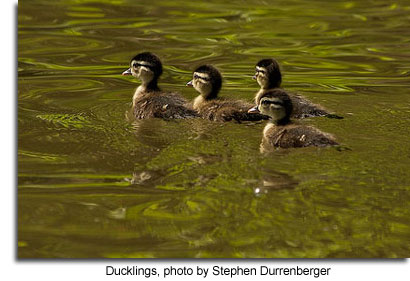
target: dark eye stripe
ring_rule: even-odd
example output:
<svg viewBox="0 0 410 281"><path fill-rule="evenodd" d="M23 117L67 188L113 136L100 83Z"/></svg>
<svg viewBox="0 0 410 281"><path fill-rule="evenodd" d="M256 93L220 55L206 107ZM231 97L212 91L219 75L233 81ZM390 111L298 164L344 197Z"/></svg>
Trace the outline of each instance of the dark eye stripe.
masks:
<svg viewBox="0 0 410 281"><path fill-rule="evenodd" d="M196 75L194 75L194 78L197 79L201 79L205 81L210 81L208 80L210 79L206 78Z"/></svg>
<svg viewBox="0 0 410 281"><path fill-rule="evenodd" d="M133 66L134 67L141 66L146 67L152 70L152 66L138 63L134 63Z"/></svg>
<svg viewBox="0 0 410 281"><path fill-rule="evenodd" d="M283 104L283 102L278 101L274 101L264 100L263 99L262 104L272 104L282 106Z"/></svg>

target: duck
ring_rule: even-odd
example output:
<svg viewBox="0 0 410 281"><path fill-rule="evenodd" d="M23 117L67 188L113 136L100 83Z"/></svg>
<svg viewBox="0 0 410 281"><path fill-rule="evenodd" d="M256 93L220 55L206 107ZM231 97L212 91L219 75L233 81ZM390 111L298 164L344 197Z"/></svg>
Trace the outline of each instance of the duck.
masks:
<svg viewBox="0 0 410 281"><path fill-rule="evenodd" d="M251 103L239 100L232 100L218 97L218 94L222 86L222 76L219 70L213 66L208 64L197 67L193 73L193 79L186 84L186 85L194 88L199 94L194 100L192 104L192 108L197 111L202 118L214 121L226 122L233 120L237 122L248 121L256 121L266 119L269 117L256 113L248 113L248 109L253 105Z"/></svg>
<svg viewBox="0 0 410 281"><path fill-rule="evenodd" d="M140 80L141 81L141 85L137 87L132 100L132 108L133 116L137 119L153 118L174 119L181 119L198 117L198 113L196 111L189 107L189 102L180 95L176 93L164 92L158 87L158 80L162 73L162 64L158 56L150 52L144 52L138 54L131 59L129 68L122 73L122 75L131 75Z"/></svg>
<svg viewBox="0 0 410 281"><path fill-rule="evenodd" d="M280 69L279 63L273 58L269 58L267 59L263 59L258 62L255 67L255 74L252 78L258 82L260 89L255 96L255 106L249 110L250 113L255 112L258 105L260 99L262 95L271 89L280 88L282 81L282 75ZM319 105L313 103L304 97L300 95L296 94L289 94L292 101L293 106L293 110L292 117L299 119L318 116L325 116L331 118L342 119L342 117L330 113L325 109Z"/></svg>
<svg viewBox="0 0 410 281"><path fill-rule="evenodd" d="M334 136L330 134L321 131L315 127L297 124L291 121L291 118L293 109L292 100L288 94L283 89L275 88L276 89L267 90L264 94L260 96L258 106L256 110L262 114L267 115L271 117L268 123L263 130L263 136L261 148L268 148L263 151L269 151L269 148L295 148L313 146L317 147L334 146L338 144Z"/></svg>

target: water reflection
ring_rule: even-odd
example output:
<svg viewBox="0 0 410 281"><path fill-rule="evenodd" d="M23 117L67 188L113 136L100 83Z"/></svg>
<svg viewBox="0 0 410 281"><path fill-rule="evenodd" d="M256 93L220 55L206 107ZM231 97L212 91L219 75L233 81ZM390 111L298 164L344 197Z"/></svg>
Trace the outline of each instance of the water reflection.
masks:
<svg viewBox="0 0 410 281"><path fill-rule="evenodd" d="M298 183L293 177L287 174L265 169L263 172L262 178L260 182L257 186L253 188L255 194L258 195L266 194L270 192L274 192L280 190L292 189L296 187Z"/></svg>

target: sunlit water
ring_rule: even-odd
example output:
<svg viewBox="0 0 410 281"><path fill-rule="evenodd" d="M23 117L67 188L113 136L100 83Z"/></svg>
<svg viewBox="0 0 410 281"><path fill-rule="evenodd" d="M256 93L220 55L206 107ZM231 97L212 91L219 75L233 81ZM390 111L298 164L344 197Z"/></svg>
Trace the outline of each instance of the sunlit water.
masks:
<svg viewBox="0 0 410 281"><path fill-rule="evenodd" d="M410 28L410 6L408 1L256 1L177 1L130 1L20 1L18 15L18 257L292 257L410 257L410 181L409 177L410 157ZM251 78L255 64L260 58L275 57L281 64L285 89L301 94L343 116L343 120L316 118L302 121L335 135L342 144L342 149L290 149L262 155L259 150L264 123L214 123L204 120L141 120L131 125L125 116L138 81L120 75L128 66L129 59L140 51L152 51L161 57L165 68L160 81L162 89L179 92L190 100L197 94L185 85L195 67L202 63L213 63L224 75L223 96L251 101L258 87Z"/></svg>

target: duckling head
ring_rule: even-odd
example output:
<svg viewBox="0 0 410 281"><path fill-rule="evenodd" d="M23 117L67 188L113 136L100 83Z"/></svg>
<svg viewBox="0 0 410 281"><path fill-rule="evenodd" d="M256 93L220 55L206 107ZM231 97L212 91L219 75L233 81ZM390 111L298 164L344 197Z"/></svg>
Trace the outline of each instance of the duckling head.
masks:
<svg viewBox="0 0 410 281"><path fill-rule="evenodd" d="M200 65L193 73L193 79L186 84L188 86L194 87L194 89L200 93L205 99L211 99L216 98L218 93L222 86L222 77L220 73L216 68L211 65Z"/></svg>
<svg viewBox="0 0 410 281"><path fill-rule="evenodd" d="M155 54L148 52L144 52L137 55L131 59L130 64L130 68L123 72L122 75L131 75L141 80L142 84L145 85L156 84L159 77L162 73L162 65L160 60Z"/></svg>
<svg viewBox="0 0 410 281"><path fill-rule="evenodd" d="M257 81L261 88L266 89L270 89L280 87L282 81L282 77L279 65L276 60L271 58L272 59L263 59L259 61L256 65L255 70L255 74L252 78Z"/></svg>
<svg viewBox="0 0 410 281"><path fill-rule="evenodd" d="M258 108L257 108L260 113L265 115L270 116L273 122L278 125L284 125L290 122L290 116L292 112L293 108L291 100L287 93L283 90L279 89L273 89L263 94L259 101Z"/></svg>

